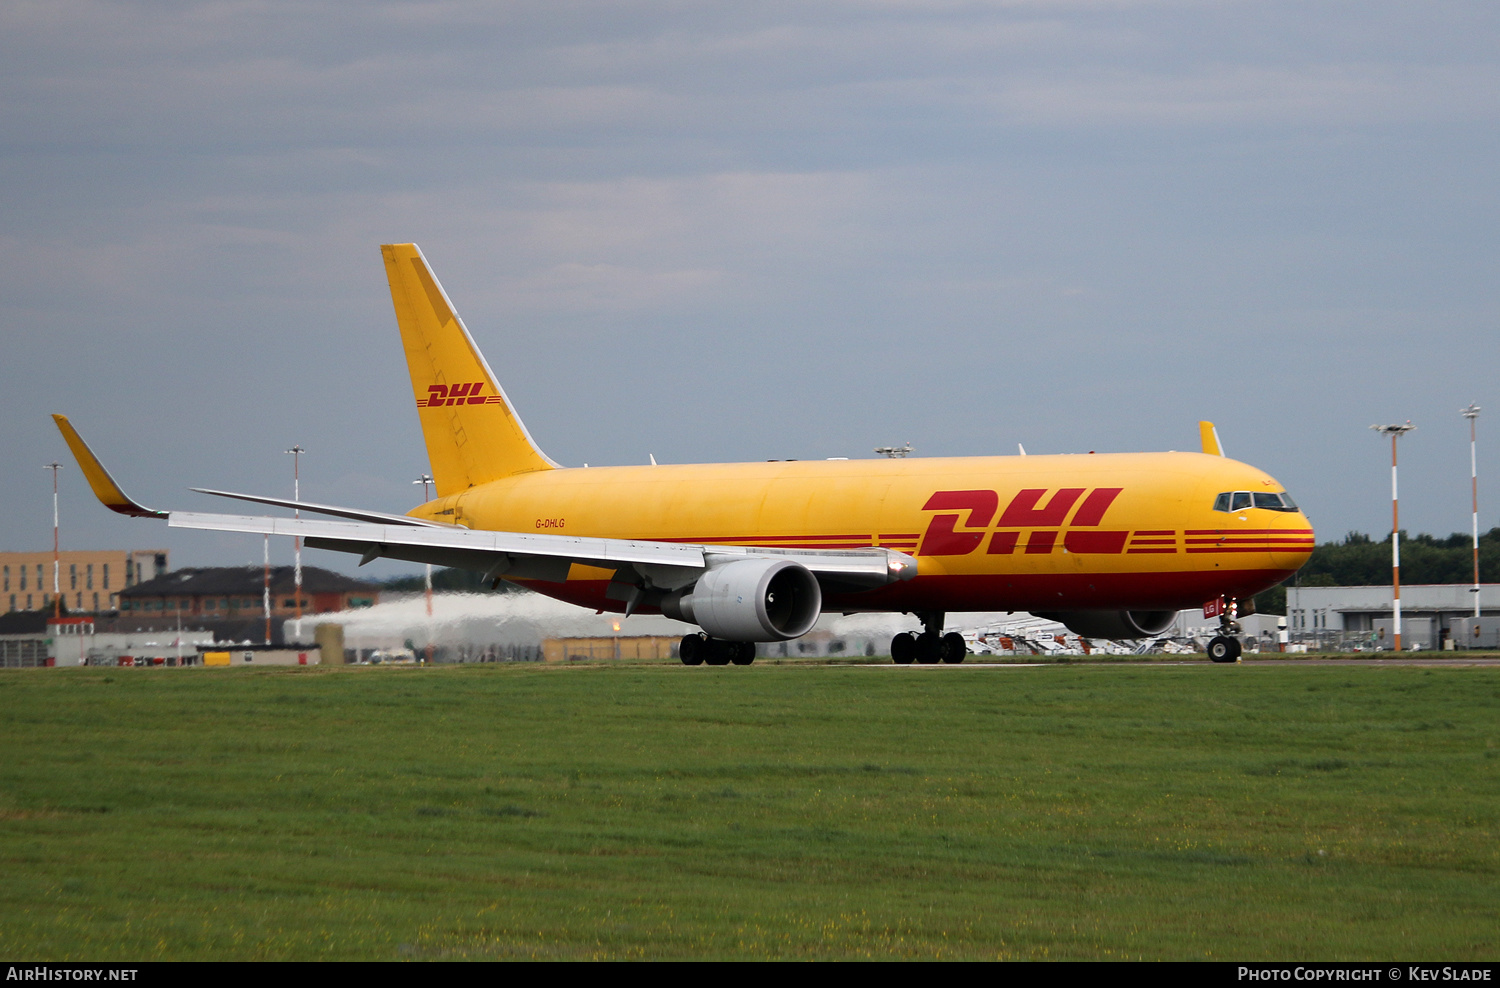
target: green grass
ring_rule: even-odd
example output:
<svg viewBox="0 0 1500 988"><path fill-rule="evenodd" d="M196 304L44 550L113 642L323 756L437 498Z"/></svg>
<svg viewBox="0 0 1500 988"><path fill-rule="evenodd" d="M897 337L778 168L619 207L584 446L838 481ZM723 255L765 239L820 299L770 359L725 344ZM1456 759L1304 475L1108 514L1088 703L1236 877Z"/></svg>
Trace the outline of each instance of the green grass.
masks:
<svg viewBox="0 0 1500 988"><path fill-rule="evenodd" d="M1493 959L1500 944L1500 668L1214 667L1079 666L995 670L779 666L230 670L19 670L0 673L0 954L26 959L609 958L1102 958Z"/></svg>

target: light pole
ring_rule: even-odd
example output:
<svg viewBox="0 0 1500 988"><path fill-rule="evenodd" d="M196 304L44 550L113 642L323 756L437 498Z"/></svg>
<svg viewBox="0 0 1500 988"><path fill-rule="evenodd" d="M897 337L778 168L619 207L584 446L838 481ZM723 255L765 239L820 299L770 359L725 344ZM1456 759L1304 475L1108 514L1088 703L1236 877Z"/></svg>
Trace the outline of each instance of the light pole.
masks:
<svg viewBox="0 0 1500 988"><path fill-rule="evenodd" d="M1473 562L1474 584L1472 590L1474 594L1474 617L1481 617L1481 590L1479 560L1479 541L1477 495L1476 420L1481 408L1472 402L1468 407L1462 409L1460 414L1469 421L1471 429L1471 471Z"/></svg>
<svg viewBox="0 0 1500 988"><path fill-rule="evenodd" d="M53 478L54 544L53 579L53 599L54 619L60 618L60 567L59 534L58 479L59 462L55 461L43 467L52 471Z"/></svg>
<svg viewBox="0 0 1500 988"><path fill-rule="evenodd" d="M426 648L426 663L431 664L433 649L431 620L433 611L432 606L433 587L432 580L432 564L428 562L425 566L425 584L426 612L428 620L428 642ZM429 487L433 482L433 478L425 473L412 482L415 484L421 484L424 488L424 503L430 499Z"/></svg>
<svg viewBox="0 0 1500 988"><path fill-rule="evenodd" d="M267 645L271 644L271 604L269 550L269 534L264 534L263 539L263 561L264 571L263 594L264 622L264 641Z"/></svg>
<svg viewBox="0 0 1500 988"><path fill-rule="evenodd" d="M300 534L294 537L294 580L295 612L294 635L300 644L302 629L302 572L300 552ZM294 502L300 502L300 455L306 450L296 444L285 452L294 456ZM300 518L300 509L294 507L294 518Z"/></svg>
<svg viewBox="0 0 1500 988"><path fill-rule="evenodd" d="M1393 619L1394 651L1401 652L1401 618L1399 564L1399 522L1397 468L1397 440L1406 433L1416 428L1409 421L1403 424L1393 425L1373 425L1369 428L1391 437L1392 459L1392 470L1391 474L1393 507L1392 553L1393 567Z"/></svg>

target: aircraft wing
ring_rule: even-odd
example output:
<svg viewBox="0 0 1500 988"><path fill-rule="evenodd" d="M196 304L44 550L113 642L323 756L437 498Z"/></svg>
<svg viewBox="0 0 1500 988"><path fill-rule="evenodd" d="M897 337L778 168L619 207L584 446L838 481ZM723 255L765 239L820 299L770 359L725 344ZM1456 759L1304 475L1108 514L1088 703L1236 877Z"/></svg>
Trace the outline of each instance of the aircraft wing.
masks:
<svg viewBox="0 0 1500 988"><path fill-rule="evenodd" d="M615 571L614 581L666 591L684 588L714 565L749 556L786 558L802 565L821 580L854 589L872 588L916 577L917 560L903 553L876 547L842 550L778 549L476 530L400 515L276 498L208 490L201 492L341 517L342 521L156 510L141 506L122 490L64 415L53 416L100 501L113 510L131 516L165 518L170 527L301 537L309 547L361 554L361 565L380 557L474 570L493 582L503 578L563 582L574 563Z"/></svg>
<svg viewBox="0 0 1500 988"><path fill-rule="evenodd" d="M838 583L871 588L916 576L916 560L905 554L886 549L808 550L691 544L475 530L458 527L429 528L410 525L214 514L168 511L168 527L229 531L301 537L309 547L362 554L361 564L380 557L464 568L484 573L487 579L509 578L563 581L573 563L618 571L629 566L656 588L670 590L686 585L714 564L748 556L771 556L791 559L821 578Z"/></svg>
<svg viewBox="0 0 1500 988"><path fill-rule="evenodd" d="M229 492L203 488L193 488L193 492L295 509L363 521L400 525L452 529L461 526L403 515L394 514L265 496Z"/></svg>

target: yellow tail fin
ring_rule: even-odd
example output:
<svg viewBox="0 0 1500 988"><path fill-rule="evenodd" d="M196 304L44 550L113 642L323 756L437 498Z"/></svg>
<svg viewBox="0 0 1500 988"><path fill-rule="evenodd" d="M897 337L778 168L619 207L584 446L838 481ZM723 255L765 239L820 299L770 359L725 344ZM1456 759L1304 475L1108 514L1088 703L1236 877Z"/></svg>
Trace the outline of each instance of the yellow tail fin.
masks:
<svg viewBox="0 0 1500 988"><path fill-rule="evenodd" d="M1214 422L1200 421L1199 424L1202 452L1210 455L1225 456Z"/></svg>
<svg viewBox="0 0 1500 988"><path fill-rule="evenodd" d="M557 467L536 447L415 243L381 247L433 476L439 497L460 493L469 487L521 473Z"/></svg>

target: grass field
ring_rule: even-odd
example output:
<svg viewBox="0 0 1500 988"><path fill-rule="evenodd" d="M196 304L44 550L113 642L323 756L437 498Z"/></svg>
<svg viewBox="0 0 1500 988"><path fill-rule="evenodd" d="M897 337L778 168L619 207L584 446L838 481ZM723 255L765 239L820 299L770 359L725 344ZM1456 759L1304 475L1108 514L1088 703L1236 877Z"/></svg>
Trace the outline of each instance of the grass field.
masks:
<svg viewBox="0 0 1500 988"><path fill-rule="evenodd" d="M0 955L25 959L875 958L1495 959L1500 947L1500 669L1058 666L1030 669L756 666L741 668L527 666L263 670L17 670L0 673Z"/></svg>

